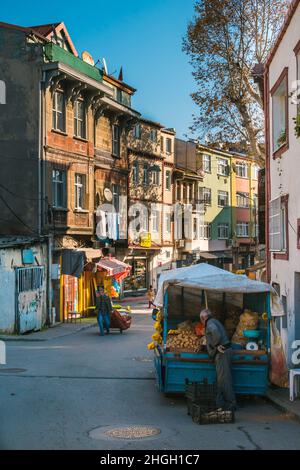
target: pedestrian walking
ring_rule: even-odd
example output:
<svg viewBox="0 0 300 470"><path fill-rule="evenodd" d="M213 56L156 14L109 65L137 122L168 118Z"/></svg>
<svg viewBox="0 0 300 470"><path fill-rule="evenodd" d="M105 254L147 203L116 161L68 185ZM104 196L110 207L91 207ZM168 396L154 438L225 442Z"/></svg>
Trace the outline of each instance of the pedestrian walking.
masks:
<svg viewBox="0 0 300 470"><path fill-rule="evenodd" d="M231 369L232 351L231 345L224 327L217 319L213 318L211 311L209 309L201 310L200 319L205 328L205 332L207 347L207 351L210 357L214 359L216 367L217 383L218 392L216 402L217 406L225 410L229 410L234 411L236 408L236 400L233 388L232 373Z"/></svg>
<svg viewBox="0 0 300 470"><path fill-rule="evenodd" d="M154 303L153 303L155 296L155 292L152 285L151 284L147 292L147 296L149 303L148 308L151 308L151 306L156 307Z"/></svg>
<svg viewBox="0 0 300 470"><path fill-rule="evenodd" d="M106 329L106 333L109 334L110 324L110 315L113 309L110 297L105 293L103 286L98 286L96 296L97 319L101 336L105 335L104 334L104 328Z"/></svg>

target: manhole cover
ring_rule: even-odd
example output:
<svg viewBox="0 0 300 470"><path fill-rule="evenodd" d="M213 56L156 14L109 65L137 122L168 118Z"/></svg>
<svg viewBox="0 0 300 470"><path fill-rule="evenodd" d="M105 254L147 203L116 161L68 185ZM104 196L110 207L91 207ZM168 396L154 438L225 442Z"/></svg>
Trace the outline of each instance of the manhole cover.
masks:
<svg viewBox="0 0 300 470"><path fill-rule="evenodd" d="M140 362L148 363L153 362L153 359L146 357L134 357L133 360Z"/></svg>
<svg viewBox="0 0 300 470"><path fill-rule="evenodd" d="M103 428L97 428L90 432L90 437L97 439L103 438L103 435L107 437L112 438L128 440L140 439L152 437L157 435L161 433L161 429L149 426L127 426L125 427L115 428L107 430L108 431L103 432Z"/></svg>
<svg viewBox="0 0 300 470"><path fill-rule="evenodd" d="M0 373L19 373L27 371L25 370L27 369L15 368L11 368L7 369L0 369Z"/></svg>

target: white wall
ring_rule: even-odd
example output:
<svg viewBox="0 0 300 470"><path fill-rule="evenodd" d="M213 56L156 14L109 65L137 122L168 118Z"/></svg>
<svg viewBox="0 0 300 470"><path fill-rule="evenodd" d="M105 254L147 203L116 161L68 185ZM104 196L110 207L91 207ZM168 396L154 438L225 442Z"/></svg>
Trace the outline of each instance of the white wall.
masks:
<svg viewBox="0 0 300 470"><path fill-rule="evenodd" d="M296 235L297 225L297 220L300 216L300 138L297 139L294 133L294 123L292 119L296 114L296 106L291 103L291 99L289 97L289 149L283 153L281 157L273 161L272 154L272 99L270 95L269 117L270 115L270 132L269 137L271 145L270 165L271 195L271 200L282 195L289 194L288 210L289 214L289 260L274 260L271 252L271 281L280 284L281 295L285 295L287 298L288 318L287 319L288 331L283 331L282 337L285 342L291 342L295 337L294 292L294 282L295 272L300 272L300 251L297 247L297 239ZM269 90L273 87L285 67L288 67L289 94L292 89L292 84L296 79L296 57L293 50L300 38L300 5L297 10L282 41L270 66L269 73Z"/></svg>

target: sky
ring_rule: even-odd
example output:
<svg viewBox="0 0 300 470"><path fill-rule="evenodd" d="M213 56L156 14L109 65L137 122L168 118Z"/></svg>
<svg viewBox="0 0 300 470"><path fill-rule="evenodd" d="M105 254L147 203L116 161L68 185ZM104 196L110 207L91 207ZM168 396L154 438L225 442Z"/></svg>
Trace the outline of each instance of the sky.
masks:
<svg viewBox="0 0 300 470"><path fill-rule="evenodd" d="M192 123L192 115L198 111L190 96L196 88L188 56L182 50L182 38L185 34L188 22L193 18L194 0L108 0L64 1L53 0L46 2L35 0L16 0L12 3L2 1L0 21L26 26L63 21L80 55L82 51L87 50L95 60L105 57L108 67L108 72L117 77L121 66L123 67L123 80L138 90L133 99L133 107L145 117L159 122L167 127L174 127L179 138L193 137L189 128Z"/></svg>

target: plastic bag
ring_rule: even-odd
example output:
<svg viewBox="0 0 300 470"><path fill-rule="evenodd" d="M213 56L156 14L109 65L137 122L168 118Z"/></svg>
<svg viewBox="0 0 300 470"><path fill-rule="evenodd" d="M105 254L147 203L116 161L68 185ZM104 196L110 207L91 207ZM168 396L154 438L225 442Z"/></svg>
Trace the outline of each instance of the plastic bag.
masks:
<svg viewBox="0 0 300 470"><path fill-rule="evenodd" d="M270 381L274 384L280 387L285 388L289 388L289 382L288 371L285 354L283 348L281 337L279 332L275 324L275 320L271 320L271 358L270 377Z"/></svg>
<svg viewBox="0 0 300 470"><path fill-rule="evenodd" d="M198 337L204 336L205 332L205 326L200 322L198 322L195 326L195 332L197 336L200 336Z"/></svg>

